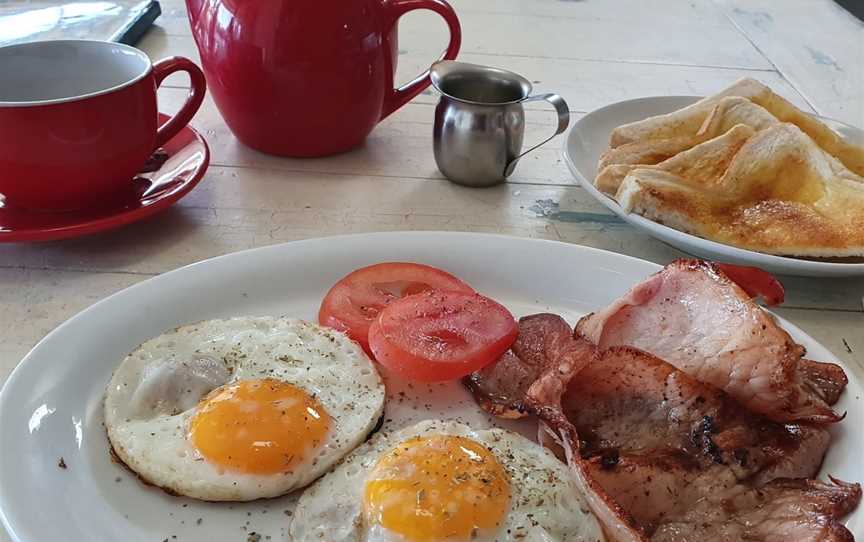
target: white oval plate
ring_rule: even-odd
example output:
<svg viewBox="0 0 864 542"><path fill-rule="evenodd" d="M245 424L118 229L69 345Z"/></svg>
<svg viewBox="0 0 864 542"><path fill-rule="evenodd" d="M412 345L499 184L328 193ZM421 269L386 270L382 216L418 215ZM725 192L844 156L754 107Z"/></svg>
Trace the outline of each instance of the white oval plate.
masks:
<svg viewBox="0 0 864 542"><path fill-rule="evenodd" d="M597 172L596 168L600 155L608 148L609 138L613 129L623 124L678 110L697 101L701 97L689 96L662 96L641 98L615 103L596 110L579 119L573 126L565 142L564 154L567 164L575 178L595 199L632 226L678 249L703 258L758 267L774 273L801 276L826 277L857 276L864 275L864 263L839 263L808 260L766 254L739 248L712 241L671 228L638 215L625 212L614 199L599 191L593 184ZM824 122L844 137L860 145L864 145L864 131L832 119L818 117Z"/></svg>
<svg viewBox="0 0 864 542"><path fill-rule="evenodd" d="M313 239L230 254L155 277L106 298L67 321L42 340L15 369L0 394L0 516L15 541L128 542L190 541L243 541L252 530L275 541L284 540L292 496L244 504L206 503L171 496L140 483L133 475L111 461L102 420L102 394L111 374L125 354L147 339L182 324L210 318L244 315L290 315L314 320L322 296L335 281L353 269L381 261L417 261L445 268L509 307L518 316L539 311L554 311L574 322L581 315L604 306L660 267L654 264L614 253L556 242L467 233L394 232ZM459 383L409 389L390 379L388 395L404 391L413 395L413 401L388 401L386 416L396 426L453 412L454 403L459 416L476 426L489 423ZM858 378L846 367L851 382L837 409L849 414L833 431L835 440L821 471L851 481L864 481L864 465L858 460L864 445L861 429L864 415ZM796 340L806 346L811 359L840 363L832 354L793 325L782 322ZM847 522L855 533L864 534L864 514L859 510ZM536 427L528 422L514 427L530 435ZM63 456L67 469L57 466Z"/></svg>

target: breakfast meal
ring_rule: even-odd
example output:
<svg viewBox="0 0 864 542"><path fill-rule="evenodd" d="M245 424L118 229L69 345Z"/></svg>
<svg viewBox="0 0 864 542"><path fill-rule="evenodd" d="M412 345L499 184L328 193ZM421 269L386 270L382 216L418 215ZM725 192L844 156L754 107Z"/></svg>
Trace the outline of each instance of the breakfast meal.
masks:
<svg viewBox="0 0 864 542"><path fill-rule="evenodd" d="M0 231L4 337L0 342L0 542L728 542L848 542L864 538L864 320L864 33L852 0L795 2L579 0L190 0L115 2L0 2ZM169 18L154 37L144 34L163 10Z"/></svg>
<svg viewBox="0 0 864 542"><path fill-rule="evenodd" d="M105 395L105 425L114 455L143 481L171 493L208 501L245 501L297 492L286 527L288 540L453 542L475 540L602 541L773 540L779 532L793 540L851 540L842 520L862 498L859 484L816 479L831 441L830 427L844 418L833 409L848 383L841 366L804 359L804 351L754 299L782 303L783 285L759 269L680 259L642 282L606 308L585 316L574 326L555 314L532 314L516 321L508 309L448 272L418 263L386 262L358 269L338 281L322 299L316 324L285 317L239 317L188 324L148 340L130 353L115 371ZM477 404L458 404L446 415L409 423L389 405L414 399L390 388L402 382L410 387L444 382L472 395ZM459 417L465 409L492 414L491 420L535 417L541 424L535 441L503 427L471 425Z"/></svg>
<svg viewBox="0 0 864 542"><path fill-rule="evenodd" d="M727 89L674 112L619 126L612 131L609 149L601 156L594 184L601 191L615 199L624 210L690 234L737 247L771 254L804 257L864 257L864 148L848 142L821 121L799 109L754 79L742 79Z"/></svg>

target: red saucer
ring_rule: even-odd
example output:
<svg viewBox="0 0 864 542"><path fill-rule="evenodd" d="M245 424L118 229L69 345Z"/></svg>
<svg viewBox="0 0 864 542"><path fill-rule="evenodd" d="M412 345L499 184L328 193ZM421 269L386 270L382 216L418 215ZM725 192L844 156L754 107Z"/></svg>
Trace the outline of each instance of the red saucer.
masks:
<svg viewBox="0 0 864 542"><path fill-rule="evenodd" d="M111 204L96 208L73 211L47 211L16 208L11 205L4 206L0 195L0 242L43 241L81 236L114 229L153 215L167 208L184 196L201 180L209 164L209 149L203 137L188 125L183 129L162 148L164 154L157 151L141 173L129 182L133 184L129 196ZM160 123L164 123L169 117L160 113Z"/></svg>

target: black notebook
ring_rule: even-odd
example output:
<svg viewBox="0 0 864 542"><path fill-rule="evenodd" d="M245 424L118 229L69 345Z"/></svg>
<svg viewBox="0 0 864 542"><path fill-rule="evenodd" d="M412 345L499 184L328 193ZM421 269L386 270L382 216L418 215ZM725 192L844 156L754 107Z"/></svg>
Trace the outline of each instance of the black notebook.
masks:
<svg viewBox="0 0 864 542"><path fill-rule="evenodd" d="M32 41L55 39L92 39L116 41L133 45L139 40L162 11L157 0L114 0L99 2L88 0L15 0L11 2L0 1L0 46Z"/></svg>
<svg viewBox="0 0 864 542"><path fill-rule="evenodd" d="M842 6L853 15L860 20L864 21L864 0L835 0L838 4Z"/></svg>

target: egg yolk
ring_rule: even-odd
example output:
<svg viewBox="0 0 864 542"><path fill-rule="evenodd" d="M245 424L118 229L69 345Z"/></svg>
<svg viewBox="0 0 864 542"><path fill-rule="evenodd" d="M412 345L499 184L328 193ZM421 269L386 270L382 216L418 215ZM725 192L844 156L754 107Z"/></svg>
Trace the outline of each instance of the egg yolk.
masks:
<svg viewBox="0 0 864 542"><path fill-rule="evenodd" d="M191 420L189 432L193 444L205 459L228 470L252 474L271 474L289 471L322 444L330 427L330 417L316 399L298 387L275 379L239 381L213 390L203 399Z"/></svg>
<svg viewBox="0 0 864 542"><path fill-rule="evenodd" d="M391 532L397 533L409 542L457 541L470 540L480 532L500 526L510 500L510 488L507 473L492 453L479 443L465 437L439 435L428 437L417 437L403 442L380 458L367 479L364 492L364 508L367 524L378 525Z"/></svg>

